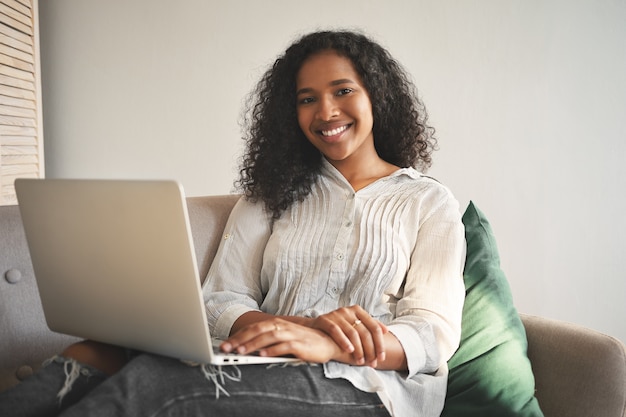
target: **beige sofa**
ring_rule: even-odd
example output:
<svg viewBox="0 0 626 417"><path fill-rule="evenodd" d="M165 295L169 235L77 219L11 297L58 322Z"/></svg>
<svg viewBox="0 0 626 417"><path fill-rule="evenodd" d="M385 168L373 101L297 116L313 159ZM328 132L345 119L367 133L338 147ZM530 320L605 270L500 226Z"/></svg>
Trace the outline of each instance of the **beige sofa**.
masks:
<svg viewBox="0 0 626 417"><path fill-rule="evenodd" d="M546 417L626 417L626 349L623 343L609 336L572 324L533 316L521 315L527 334L529 345L528 353L536 380L536 395ZM47 329L41 308L19 213L18 206L0 207L0 326L0 391L4 390L30 375L38 369L43 360L58 352L75 338L53 333ZM224 225L237 196L208 196L188 199L189 213L201 276L205 275L216 250Z"/></svg>

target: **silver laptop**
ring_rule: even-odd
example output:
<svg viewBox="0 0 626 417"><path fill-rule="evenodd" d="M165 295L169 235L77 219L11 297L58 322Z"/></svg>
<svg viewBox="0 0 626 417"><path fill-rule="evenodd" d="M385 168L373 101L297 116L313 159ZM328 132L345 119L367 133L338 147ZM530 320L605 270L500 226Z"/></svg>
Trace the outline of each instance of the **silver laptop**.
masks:
<svg viewBox="0 0 626 417"><path fill-rule="evenodd" d="M21 214L45 317L49 328L54 331L89 339L191 361L220 365L285 362L296 358L272 358L249 355L224 354L217 351L209 332L184 193L181 186L173 181L91 180L61 179L18 179L15 184Z"/></svg>

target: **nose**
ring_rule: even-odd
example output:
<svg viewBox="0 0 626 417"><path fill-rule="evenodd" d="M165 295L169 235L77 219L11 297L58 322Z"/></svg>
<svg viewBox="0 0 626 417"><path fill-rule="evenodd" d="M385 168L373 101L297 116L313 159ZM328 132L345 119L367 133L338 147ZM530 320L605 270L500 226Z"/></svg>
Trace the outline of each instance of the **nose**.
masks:
<svg viewBox="0 0 626 417"><path fill-rule="evenodd" d="M324 121L328 121L335 117L339 115L339 110L336 102L333 97L324 97L319 100L318 105L317 114L317 118Z"/></svg>

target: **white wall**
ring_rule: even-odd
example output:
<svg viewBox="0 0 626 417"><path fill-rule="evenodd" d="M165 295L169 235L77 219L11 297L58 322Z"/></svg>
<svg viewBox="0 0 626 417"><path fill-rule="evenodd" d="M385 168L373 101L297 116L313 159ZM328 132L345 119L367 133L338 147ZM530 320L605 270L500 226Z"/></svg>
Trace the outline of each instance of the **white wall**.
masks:
<svg viewBox="0 0 626 417"><path fill-rule="evenodd" d="M431 173L452 188L464 207L471 198L488 215L498 238L503 264L520 311L575 322L614 335L626 342L626 255L626 115L626 2L618 0L477 0L471 1L383 0L254 1L166 0L40 0L40 11L47 177L75 177L175 178L181 181L190 195L230 193L241 145L238 123L242 100L266 66L297 35L316 28L341 27L362 28L383 43L411 71L427 105L441 144Z"/></svg>

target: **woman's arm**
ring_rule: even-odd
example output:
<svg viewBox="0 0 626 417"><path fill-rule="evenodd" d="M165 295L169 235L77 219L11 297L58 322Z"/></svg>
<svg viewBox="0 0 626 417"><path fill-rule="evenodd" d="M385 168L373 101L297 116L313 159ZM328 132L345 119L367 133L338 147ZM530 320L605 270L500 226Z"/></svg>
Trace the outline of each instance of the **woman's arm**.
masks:
<svg viewBox="0 0 626 417"><path fill-rule="evenodd" d="M379 361L384 361L386 356L386 346L384 334L388 332L386 326L373 318L361 307L355 306L341 308L316 318L310 318L291 316L278 316L281 319L297 324L321 330L330 336L345 353L352 355L353 359L351 363L376 367ZM265 320L269 320L278 317L258 311L251 311L240 316L235 322L231 330L231 336L235 334L241 329L251 324Z"/></svg>
<svg viewBox="0 0 626 417"><path fill-rule="evenodd" d="M393 334L385 332L382 336L385 349L383 356L366 363L363 357L359 361L353 353L341 348L332 337L322 330L310 327L314 319L309 319L297 317L278 317L259 312L249 312L242 315L235 323L232 336L222 344L222 349L227 352L236 351L241 354L258 351L263 356L279 356L292 355L306 361L324 363L332 360L352 365L366 365L379 369L403 371L407 369L406 356L401 344ZM366 333L370 330L360 330Z"/></svg>
<svg viewBox="0 0 626 417"><path fill-rule="evenodd" d="M263 261L263 253L271 233L271 220L263 209L262 204L255 204L242 197L235 205L229 217L223 233L222 239L208 273L203 288L208 322L213 338L226 339L229 335L234 322L244 313L258 311L263 300L263 290L260 277Z"/></svg>
<svg viewBox="0 0 626 417"><path fill-rule="evenodd" d="M388 325L389 331L397 337L407 353L407 359L410 376L420 372L433 372L446 363L456 349L460 340L462 310L465 291L463 280L463 270L466 246L462 221L457 202L445 188L435 189L429 197L433 199L423 207L430 207L420 219L419 232L411 256L411 261L402 290L402 295L396 303L395 317Z"/></svg>

